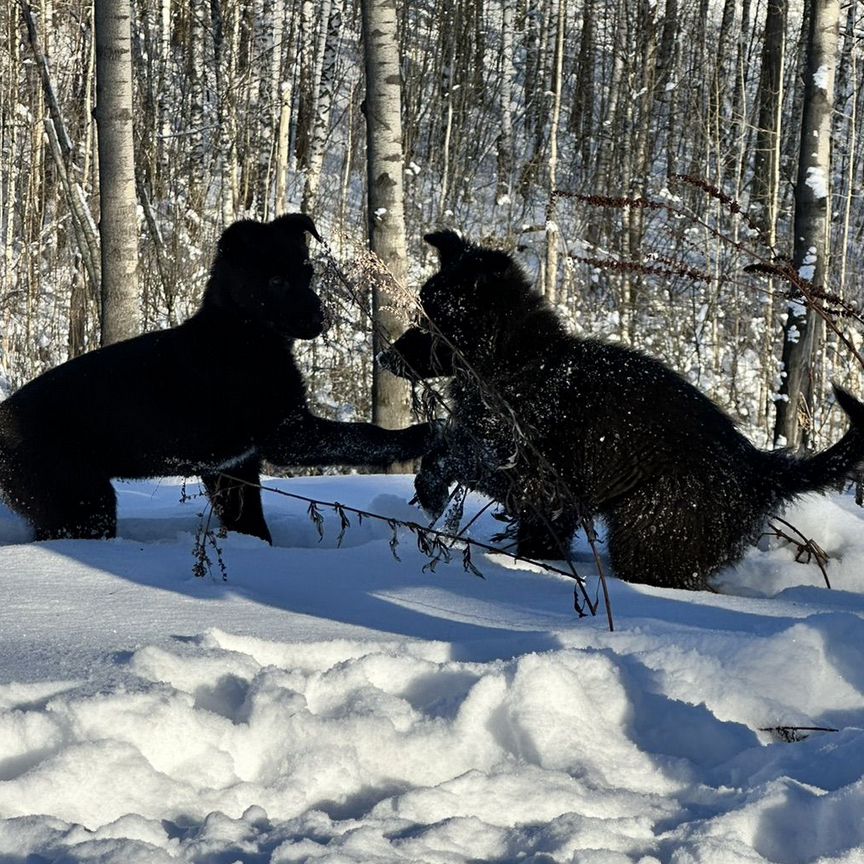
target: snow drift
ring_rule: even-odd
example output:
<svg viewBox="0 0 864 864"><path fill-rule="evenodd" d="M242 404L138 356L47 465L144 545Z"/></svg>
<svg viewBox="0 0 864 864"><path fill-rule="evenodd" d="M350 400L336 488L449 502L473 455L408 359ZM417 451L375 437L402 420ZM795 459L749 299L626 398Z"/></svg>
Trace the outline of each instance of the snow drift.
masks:
<svg viewBox="0 0 864 864"><path fill-rule="evenodd" d="M605 617L579 619L573 611L573 582L497 556L474 554L485 580L464 572L458 561L429 571L406 531L393 558L388 526L356 519L338 546L339 520L330 515L321 540L302 502L264 493L276 546L238 535L219 541L228 577L194 578L192 552L204 499L181 500L178 482L119 484L120 540L29 543L27 527L7 511L0 512L0 861L197 862L583 862L587 864L749 862L861 864L864 846L864 520L849 497L807 499L787 518L830 553L831 592L814 564L797 563L791 546L770 539L718 579L719 593L671 591L610 581L615 633L607 632ZM410 477L363 477L274 480L279 488L396 517L422 518L409 504ZM597 591L588 549L576 547L577 566ZM486 540L498 527L487 513L471 529Z"/></svg>

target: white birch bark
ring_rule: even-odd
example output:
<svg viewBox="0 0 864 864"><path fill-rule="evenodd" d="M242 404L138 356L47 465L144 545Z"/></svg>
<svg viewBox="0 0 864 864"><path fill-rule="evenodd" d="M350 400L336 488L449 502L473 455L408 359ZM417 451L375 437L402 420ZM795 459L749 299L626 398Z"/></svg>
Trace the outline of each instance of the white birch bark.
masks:
<svg viewBox="0 0 864 864"><path fill-rule="evenodd" d="M375 354L398 336L402 325L393 311L388 283L403 287L406 274L406 249L403 192L403 161L401 119L401 80L397 34L397 0L362 0L361 5L366 77L367 163L370 250L379 258L388 275L373 290L373 312L375 319L373 350ZM408 384L375 364L373 376L373 422L388 428L402 427L410 419Z"/></svg>
<svg viewBox="0 0 864 864"><path fill-rule="evenodd" d="M549 188L549 202L547 208L545 228L546 239L545 290L546 296L552 305L558 302L558 244L560 239L554 204L555 200L554 195L557 187L558 143L562 95L564 42L566 15L566 0L556 0L556 35L552 82L553 96L549 138L548 176Z"/></svg>
<svg viewBox="0 0 864 864"><path fill-rule="evenodd" d="M250 101L253 117L257 118L257 133L255 143L257 158L254 192L255 213L258 218L269 220L272 216L272 200L271 196L274 134L274 127L278 121L274 116L270 74L264 73L265 61L272 56L274 48L274 18L279 14L269 0L256 0L253 4L253 19L254 37L253 65L261 67L251 83L252 91Z"/></svg>
<svg viewBox="0 0 864 864"><path fill-rule="evenodd" d="M457 39L458 16L456 3L447 3L444 27L449 28L451 32L444 31L447 56L443 63L441 78L441 97L443 101L444 120L441 147L441 172L439 202L439 214L443 215L448 210L448 199L450 192L450 155L453 127L454 89Z"/></svg>
<svg viewBox="0 0 864 864"><path fill-rule="evenodd" d="M300 166L305 167L307 160L308 145L311 132L312 113L314 97L315 53L317 41L317 4L311 0L301 0L299 43L299 64L297 90L297 105L295 123L296 156Z"/></svg>
<svg viewBox="0 0 864 864"><path fill-rule="evenodd" d="M330 124L330 118L336 83L335 79L337 58L342 26L342 15L339 1L330 4L330 14L326 29L326 39L322 52L322 61L309 148L302 206L303 211L310 214L315 213L327 138Z"/></svg>
<svg viewBox="0 0 864 864"><path fill-rule="evenodd" d="M218 166L219 178L220 225L224 228L235 220L237 209L236 170L236 157L235 138L232 119L234 115L233 109L233 101L230 96L233 80L230 44L226 32L226 23L222 13L222 5L220 0L211 0L210 8L212 40L213 45L212 66L216 105L218 156L215 161Z"/></svg>
<svg viewBox="0 0 864 864"><path fill-rule="evenodd" d="M206 44L204 23L208 15L212 16L213 12L212 5L208 7L206 0L190 0L187 13L190 22L191 42L187 49L188 58L187 65L189 96L189 110L188 121L191 164L203 166L208 155L205 151L204 136L206 95L204 76L207 63ZM190 204L197 209L201 207L203 179L196 171L188 178Z"/></svg>
<svg viewBox="0 0 864 864"><path fill-rule="evenodd" d="M277 137L275 148L275 211L277 215L286 212L287 180L290 157L291 128L292 116L291 111L295 93L294 82L297 52L296 39L296 16L293 0L287 0L285 15L290 11L290 27L287 33L287 50L279 56L280 68L274 70L274 78L279 96L279 115ZM284 55L284 66L280 63Z"/></svg>
<svg viewBox="0 0 864 864"><path fill-rule="evenodd" d="M829 274L828 261L831 213L830 168L832 119L834 103L834 88L839 36L840 0L812 0L809 4L809 27L794 220L794 263L800 278L819 288L825 289ZM806 445L810 430L808 421L811 415L813 366L820 330L816 313L793 299L788 305L786 322L783 331L783 379L777 406L775 443L784 439L787 446L801 448Z"/></svg>
<svg viewBox="0 0 864 864"><path fill-rule="evenodd" d="M131 34L131 8L128 0L95 0L95 15L97 96L95 110L98 135L102 280L101 287L101 340L103 345L129 338L139 332L138 262L138 229L133 142Z"/></svg>
<svg viewBox="0 0 864 864"><path fill-rule="evenodd" d="M501 80L499 101L500 109L500 130L497 142L497 172L496 205L507 208L508 213L512 211L513 141L513 90L516 73L514 63L514 42L513 33L515 0L502 0L501 17Z"/></svg>
<svg viewBox="0 0 864 864"><path fill-rule="evenodd" d="M5 291L12 292L18 287L14 265L14 251L15 209L19 206L16 193L18 188L20 164L17 159L5 159L0 166L0 202L2 206L0 217L2 252L2 269L0 279ZM16 154L18 150L19 126L13 119L18 97L15 78L13 72L20 64L20 43L18 39L9 39L7 54L0 54L0 77L3 81L0 97L0 153ZM4 30L12 26L11 21L6 21L0 16ZM14 14L11 8L9 14Z"/></svg>
<svg viewBox="0 0 864 864"><path fill-rule="evenodd" d="M847 19L844 32L843 47L838 72L844 75L844 95L848 109L840 108L840 120L844 130L838 132L841 139L847 141L844 168L841 172L844 188L842 199L842 211L839 273L837 282L839 297L844 298L847 292L847 278L852 201L857 191L854 179L854 167L857 155L857 107L856 96L859 88L857 54L854 46L857 39L855 31L857 4L850 4L847 13Z"/></svg>
<svg viewBox="0 0 864 864"><path fill-rule="evenodd" d="M314 36L314 43L313 60L311 81L312 89L310 94L311 98L310 135L314 134L314 125L318 110L318 101L321 94L320 85L326 60L325 54L330 36L330 25L332 20L333 0L319 0L316 12L317 25Z"/></svg>

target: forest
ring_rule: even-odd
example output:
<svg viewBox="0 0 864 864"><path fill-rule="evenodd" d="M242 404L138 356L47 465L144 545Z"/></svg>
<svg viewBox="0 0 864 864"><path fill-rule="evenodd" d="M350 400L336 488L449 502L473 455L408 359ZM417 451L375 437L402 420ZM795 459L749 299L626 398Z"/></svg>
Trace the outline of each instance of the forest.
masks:
<svg viewBox="0 0 864 864"><path fill-rule="evenodd" d="M373 293L382 272L368 241L385 210L369 212L367 142L368 48L363 39L364 6L392 11L399 66L398 85L406 273L391 274L408 297L434 262L421 236L440 226L516 253L575 332L633 345L666 361L726 409L760 445L790 442L775 418L791 401L783 388L795 349L805 387L791 400L804 442L821 446L845 421L829 407L832 380L861 394L862 152L861 3L820 0L412 0L130 0L131 39L138 328L148 331L181 322L199 302L218 235L235 218L265 219L300 209L312 215L325 244L317 248L318 287L338 319L326 337L299 350L318 413L344 419L371 415ZM97 83L98 54L93 0L16 0L0 4L0 387L6 394L49 367L99 345L102 321L98 256L100 212ZM810 188L821 208L802 248L801 191ZM816 148L802 147L814 124L827 131ZM408 301L391 310L406 326L412 313Z"/></svg>

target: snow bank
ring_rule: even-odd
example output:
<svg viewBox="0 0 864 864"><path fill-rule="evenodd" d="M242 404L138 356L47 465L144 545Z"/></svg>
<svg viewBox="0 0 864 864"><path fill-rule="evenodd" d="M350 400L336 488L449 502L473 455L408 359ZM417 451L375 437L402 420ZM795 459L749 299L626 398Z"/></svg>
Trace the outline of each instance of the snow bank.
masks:
<svg viewBox="0 0 864 864"><path fill-rule="evenodd" d="M201 501L181 504L174 483L121 485L121 540L18 545L23 528L10 514L0 514L0 565L5 591L0 620L0 860L85 862L310 862L540 862L714 864L734 862L864 862L864 535L861 515L848 498L810 498L786 517L829 552L830 593L817 567L794 562L794 550L773 539L717 579L722 593L692 593L610 582L616 631L609 633L604 620L575 617L569 580L477 556L485 581L464 573L459 563L427 571L407 535L392 558L389 528L371 523L351 526L340 548L332 518L320 542L300 503L270 495L265 499L277 547L235 536L222 543L229 578L194 579L190 554ZM281 481L280 488L398 515L408 515L409 478L353 477ZM485 515L475 529L486 538L497 526ZM576 547L580 571L589 574L589 551ZM784 734L778 727L819 727Z"/></svg>

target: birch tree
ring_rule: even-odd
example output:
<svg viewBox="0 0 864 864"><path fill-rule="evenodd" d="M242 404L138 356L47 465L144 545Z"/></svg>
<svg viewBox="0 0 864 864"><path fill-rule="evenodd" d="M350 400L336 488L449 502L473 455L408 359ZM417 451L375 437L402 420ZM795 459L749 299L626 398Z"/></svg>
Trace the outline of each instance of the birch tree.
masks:
<svg viewBox="0 0 864 864"><path fill-rule="evenodd" d="M553 60L552 89L552 114L550 123L548 169L549 197L547 208L545 229L546 237L546 257L544 270L545 280L544 293L551 303L556 303L558 299L558 256L559 228L556 221L554 206L557 183L559 125L560 121L563 68L564 39L566 16L566 0L557 0L555 51Z"/></svg>
<svg viewBox="0 0 864 864"><path fill-rule="evenodd" d="M314 115L308 153L308 161L305 180L302 207L303 211L312 214L316 210L318 191L324 159L332 105L335 92L335 81L338 47L341 34L342 20L340 0L333 0L330 6L325 40L321 49L322 59L317 97L314 104Z"/></svg>
<svg viewBox="0 0 864 864"><path fill-rule="evenodd" d="M754 203L758 209L760 227L768 245L775 246L779 188L780 140L781 119L783 106L783 86L785 51L786 0L768 0L765 20L761 60L761 69L758 93L758 114L754 160Z"/></svg>
<svg viewBox="0 0 864 864"><path fill-rule="evenodd" d="M678 42L680 29L678 0L666 0L662 27L657 50L657 66L655 84L655 99L665 104L666 119L664 136L661 130L657 129L658 141L665 141L667 174L672 176L677 170L675 149L672 145L678 120L677 106L678 74L677 66L679 50Z"/></svg>
<svg viewBox="0 0 864 864"><path fill-rule="evenodd" d="M783 85L786 49L786 0L768 0L763 32L760 75L756 97L757 111L755 142L753 150L753 190L751 198L757 224L766 246L772 249L777 245L777 227L779 212L781 127L784 99ZM767 323L760 352L764 363L759 402L759 409L762 420L768 421L771 403L776 401L776 372L774 354L776 343L775 312L777 287L772 279L764 296L761 313Z"/></svg>
<svg viewBox="0 0 864 864"><path fill-rule="evenodd" d="M804 81L803 104L794 224L794 264L801 279L818 289L824 289L828 279L829 236L831 215L830 200L831 135L839 30L840 0L809 0L806 74ZM812 415L813 365L819 332L815 313L797 298L789 302L783 333L783 377L778 401L775 428L775 442L783 441L792 448L801 448L806 444L810 431L809 419Z"/></svg>
<svg viewBox="0 0 864 864"><path fill-rule="evenodd" d="M184 53L186 86L184 87L185 101L183 116L187 119L187 141L184 148L187 159L188 183L188 195L191 206L197 211L201 208L203 199L206 193L204 179L199 168L206 163L208 155L204 134L207 102L206 72L208 68L206 29L203 22L210 20L210 30L214 29L210 14L215 11L221 15L221 7L214 11L212 3L218 0L190 0L181 7L185 25L184 33L189 41L188 48ZM214 35L220 36L221 32Z"/></svg>
<svg viewBox="0 0 864 864"><path fill-rule="evenodd" d="M273 90L279 94L279 110L276 142L274 148L275 170L275 214L285 213L287 176L290 158L291 111L295 93L294 83L297 49L297 17L294 0L281 0L276 5L276 13L280 21L283 16L288 16L288 22L282 22L280 32L285 34L285 41L287 47L283 47L281 39L276 41L271 72L273 79Z"/></svg>
<svg viewBox="0 0 864 864"><path fill-rule="evenodd" d="M397 0L361 0L363 45L365 57L366 91L365 107L367 130L367 197L370 249L380 260L386 273L373 290L373 314L374 318L373 355L398 336L401 325L393 310L391 286L404 286L406 273L406 248L403 193L403 160L401 118L401 83L397 27ZM408 383L375 366L373 373L373 422L386 428L396 428L404 425L410 420Z"/></svg>
<svg viewBox="0 0 864 864"><path fill-rule="evenodd" d="M298 41L299 51L296 115L295 126L295 148L297 161L302 166L306 165L308 144L311 132L314 113L313 108L315 97L315 50L318 43L317 37L319 22L316 14L317 4L312 0L300 0L300 20ZM321 26L327 26L325 21Z"/></svg>
<svg viewBox="0 0 864 864"><path fill-rule="evenodd" d="M497 140L497 171L496 206L506 207L508 212L512 212L512 196L513 150L514 146L512 117L513 111L513 92L516 75L514 63L514 24L515 0L502 0L501 17L501 80L499 101L500 107L500 130Z"/></svg>
<svg viewBox="0 0 864 864"><path fill-rule="evenodd" d="M237 194L236 171L236 129L232 127L232 118L236 117L230 96L234 84L232 77L231 46L224 17L221 0L210 0L210 21L212 37L212 54L211 63L217 132L218 156L219 196L221 226L226 227L235 218Z"/></svg>
<svg viewBox="0 0 864 864"><path fill-rule="evenodd" d="M131 9L128 0L95 0L96 67L96 114L98 136L100 207L101 273L101 342L105 345L136 335L139 331L138 264L138 239L133 142L131 38Z"/></svg>

